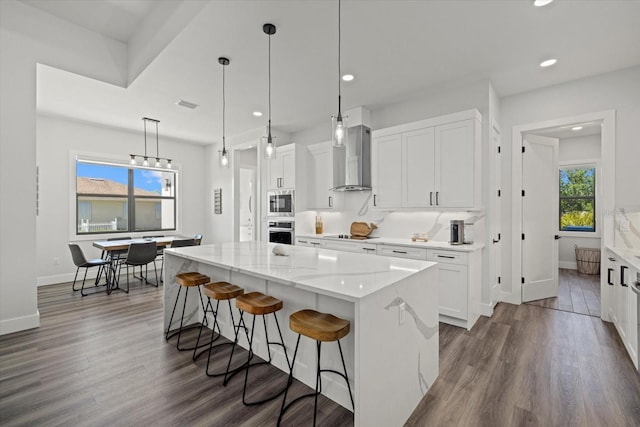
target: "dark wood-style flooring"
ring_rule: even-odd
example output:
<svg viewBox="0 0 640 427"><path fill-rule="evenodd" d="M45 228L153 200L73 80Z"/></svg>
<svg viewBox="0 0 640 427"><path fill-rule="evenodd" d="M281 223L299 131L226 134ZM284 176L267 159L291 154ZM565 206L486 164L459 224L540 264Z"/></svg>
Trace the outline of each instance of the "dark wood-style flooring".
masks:
<svg viewBox="0 0 640 427"><path fill-rule="evenodd" d="M244 407L241 402L242 376L235 376L225 389L219 379L204 376L204 356L193 363L190 352L177 352L174 339L167 345L162 334L162 288L132 288L130 294L94 295L83 298L71 293L69 284L38 288L41 328L0 337L0 425L163 426L275 426L280 405L280 399L257 407ZM596 318L529 305L518 306L500 303L492 318L481 318L472 331L440 324L440 376L407 422L408 426L515 426L524 425L637 426L640 419L640 379L612 326ZM351 413L326 398L320 397L319 425L348 426L353 424ZM269 393L286 379L285 374L268 366L259 372L252 390L256 393ZM283 426L310 425L312 399L288 412ZM293 393L308 391L308 387L296 382ZM393 410L393 400L390 396L389 410Z"/></svg>
<svg viewBox="0 0 640 427"><path fill-rule="evenodd" d="M530 304L548 308L599 317L601 316L601 306L600 275L589 275L580 273L576 270L566 269L559 269L558 296L553 298L549 298L528 302Z"/></svg>

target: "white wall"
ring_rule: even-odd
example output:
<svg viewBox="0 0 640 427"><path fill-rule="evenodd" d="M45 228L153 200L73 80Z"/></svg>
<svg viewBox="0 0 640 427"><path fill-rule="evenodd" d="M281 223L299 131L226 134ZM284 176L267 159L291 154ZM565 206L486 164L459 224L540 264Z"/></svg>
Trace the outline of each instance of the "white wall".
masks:
<svg viewBox="0 0 640 427"><path fill-rule="evenodd" d="M75 236L75 229L70 229L69 219L74 216L73 170L74 165L71 153L80 153L98 158L117 159L126 163L129 152L143 152L144 142L144 132L135 132L57 117L37 115L37 162L39 169L39 214L36 221L37 263L38 285L72 281L75 270L67 245L68 241L80 244L87 257L97 258L101 253L91 245L97 236ZM160 150L163 155L173 159L174 169L179 170L178 183L179 222L177 233L185 235L204 234L205 223L204 218L205 159L205 147L165 137L160 133ZM135 237L145 233L128 233ZM59 259L59 265L54 264L54 257ZM208 237L205 233L203 243L207 243Z"/></svg>
<svg viewBox="0 0 640 427"><path fill-rule="evenodd" d="M627 69L583 79L534 91L507 97L501 99L501 122L504 153L502 170L503 174L504 198L502 202L504 245L502 264L504 271L503 291L512 295L512 273L511 212L512 206L511 193L512 171L511 158L513 145L511 131L513 126L609 110L616 110L615 195L616 207L640 206L640 192L637 187L637 165L640 158L640 147L637 137L640 120L640 67ZM611 216L612 212L605 212L604 216Z"/></svg>
<svg viewBox="0 0 640 427"><path fill-rule="evenodd" d="M121 85L126 81L126 47L122 43L102 37L81 27L70 24L15 0L1 0L0 5L0 91L0 166L1 173L0 190L0 234L2 238L0 244L0 335L39 326L36 286L37 272L33 265L33 258L36 254L36 217L35 212L36 178L36 66L38 62Z"/></svg>

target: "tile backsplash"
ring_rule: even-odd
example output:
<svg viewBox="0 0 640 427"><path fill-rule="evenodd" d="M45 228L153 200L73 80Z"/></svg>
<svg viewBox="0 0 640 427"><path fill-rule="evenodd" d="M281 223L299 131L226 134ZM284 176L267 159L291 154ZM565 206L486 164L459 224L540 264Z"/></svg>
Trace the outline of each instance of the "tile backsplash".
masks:
<svg viewBox="0 0 640 427"><path fill-rule="evenodd" d="M640 249L640 207L633 207L629 208L621 208L616 210L615 215L615 236L614 241L616 247L627 248Z"/></svg>

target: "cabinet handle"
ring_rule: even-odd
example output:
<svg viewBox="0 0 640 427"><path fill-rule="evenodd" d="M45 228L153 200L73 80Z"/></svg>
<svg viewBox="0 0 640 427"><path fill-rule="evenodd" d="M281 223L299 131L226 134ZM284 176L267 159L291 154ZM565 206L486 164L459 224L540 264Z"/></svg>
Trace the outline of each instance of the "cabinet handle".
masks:
<svg viewBox="0 0 640 427"><path fill-rule="evenodd" d="M373 197L373 206L377 206L376 198L376 194L374 194Z"/></svg>
<svg viewBox="0 0 640 427"><path fill-rule="evenodd" d="M624 282L624 271L629 268L628 267L623 265L620 268L620 282L621 286L626 287L629 285Z"/></svg>
<svg viewBox="0 0 640 427"><path fill-rule="evenodd" d="M433 206L433 192L430 192L429 194L430 202L430 206Z"/></svg>
<svg viewBox="0 0 640 427"><path fill-rule="evenodd" d="M456 258L453 256L437 255L438 258L454 259Z"/></svg>
<svg viewBox="0 0 640 427"><path fill-rule="evenodd" d="M320 245L320 243L318 242L311 242L312 245Z"/></svg>
<svg viewBox="0 0 640 427"><path fill-rule="evenodd" d="M328 203L329 207L333 207L333 203L332 198L330 195L328 198Z"/></svg>
<svg viewBox="0 0 640 427"><path fill-rule="evenodd" d="M369 248L362 248L363 250L368 251L374 251L377 249Z"/></svg>
<svg viewBox="0 0 640 427"><path fill-rule="evenodd" d="M612 286L615 285L612 283L611 274L612 272L613 274L614 269L610 268L608 268L607 279L607 283Z"/></svg>
<svg viewBox="0 0 640 427"><path fill-rule="evenodd" d="M407 254L407 252L406 251L402 251L394 250L391 252L401 254Z"/></svg>
<svg viewBox="0 0 640 427"><path fill-rule="evenodd" d="M298 243L301 243L308 244L308 241L300 240L298 240Z"/></svg>
<svg viewBox="0 0 640 427"><path fill-rule="evenodd" d="M439 204L439 193L440 192L436 191L436 206L440 205Z"/></svg>

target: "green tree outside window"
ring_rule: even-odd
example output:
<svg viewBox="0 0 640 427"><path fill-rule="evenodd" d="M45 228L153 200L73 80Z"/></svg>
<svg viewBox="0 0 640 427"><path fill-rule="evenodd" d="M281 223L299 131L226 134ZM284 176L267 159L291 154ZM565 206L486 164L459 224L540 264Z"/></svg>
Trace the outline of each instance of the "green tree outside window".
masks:
<svg viewBox="0 0 640 427"><path fill-rule="evenodd" d="M560 227L560 231L571 231L592 232L596 232L595 211L596 202L595 197L595 182L596 180L595 167L589 166L581 167L561 168L559 175L559 192L560 198L559 203Z"/></svg>

